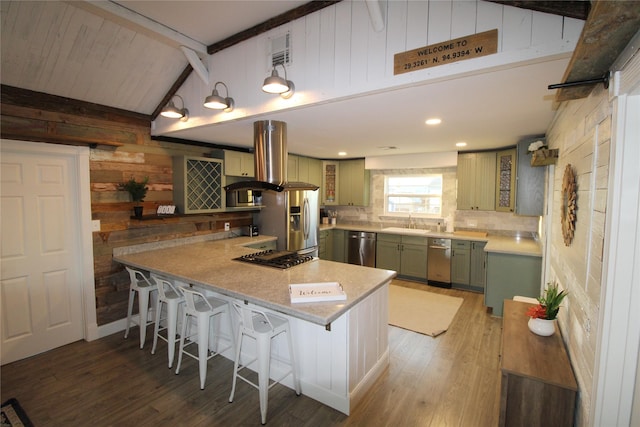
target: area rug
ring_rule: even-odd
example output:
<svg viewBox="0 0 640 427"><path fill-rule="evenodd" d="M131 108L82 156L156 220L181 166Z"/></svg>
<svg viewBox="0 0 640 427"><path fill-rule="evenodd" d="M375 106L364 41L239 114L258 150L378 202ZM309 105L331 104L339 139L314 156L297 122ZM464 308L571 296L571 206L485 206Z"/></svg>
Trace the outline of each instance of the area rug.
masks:
<svg viewBox="0 0 640 427"><path fill-rule="evenodd" d="M389 324L395 326L435 337L447 331L464 298L447 296L426 291L398 286L389 285Z"/></svg>
<svg viewBox="0 0 640 427"><path fill-rule="evenodd" d="M1 426L3 427L7 426L16 427L34 427L23 409L15 398L12 398L2 403L0 415Z"/></svg>

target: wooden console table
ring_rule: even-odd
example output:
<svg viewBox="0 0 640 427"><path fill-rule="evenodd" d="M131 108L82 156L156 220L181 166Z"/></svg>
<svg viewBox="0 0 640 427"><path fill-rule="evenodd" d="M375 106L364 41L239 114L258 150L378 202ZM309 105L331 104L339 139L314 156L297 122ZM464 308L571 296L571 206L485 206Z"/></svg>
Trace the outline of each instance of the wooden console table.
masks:
<svg viewBox="0 0 640 427"><path fill-rule="evenodd" d="M530 427L573 426L577 387L575 377L559 331L556 324L556 333L549 337L538 336L528 329L526 311L532 304L505 299L504 304L502 339L501 372L500 426L526 426Z"/></svg>

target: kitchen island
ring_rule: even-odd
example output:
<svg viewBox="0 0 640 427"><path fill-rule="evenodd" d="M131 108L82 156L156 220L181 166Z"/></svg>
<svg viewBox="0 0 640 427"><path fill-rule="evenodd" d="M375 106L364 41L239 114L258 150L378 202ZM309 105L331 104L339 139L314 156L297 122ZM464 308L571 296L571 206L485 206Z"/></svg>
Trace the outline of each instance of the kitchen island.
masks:
<svg viewBox="0 0 640 427"><path fill-rule="evenodd" d="M316 259L285 270L244 263L233 259L257 251L245 246L259 243L260 239L241 237L233 239L207 241L132 253L114 253L114 260L123 264L167 277L202 289L213 295L232 301L243 301L286 316L290 322L303 393L348 415L351 408L389 364L388 335L388 285L396 272ZM344 301L304 303L290 303L289 284L318 283L339 282L348 298ZM279 353L286 350L286 344L275 342L274 351ZM271 377L278 377L280 366L273 364ZM230 333L233 326L222 324ZM230 351L224 357L234 359ZM292 388L290 380L283 383Z"/></svg>

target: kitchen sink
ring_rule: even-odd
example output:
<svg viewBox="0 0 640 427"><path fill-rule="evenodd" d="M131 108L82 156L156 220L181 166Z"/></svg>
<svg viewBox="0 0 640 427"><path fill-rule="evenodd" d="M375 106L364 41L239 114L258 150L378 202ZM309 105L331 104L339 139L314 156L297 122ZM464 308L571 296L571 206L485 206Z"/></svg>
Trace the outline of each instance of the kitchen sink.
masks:
<svg viewBox="0 0 640 427"><path fill-rule="evenodd" d="M384 228L380 231L385 232L401 234L420 235L425 236L429 234L430 232L429 230L419 229L406 228L400 227L386 227L388 228Z"/></svg>

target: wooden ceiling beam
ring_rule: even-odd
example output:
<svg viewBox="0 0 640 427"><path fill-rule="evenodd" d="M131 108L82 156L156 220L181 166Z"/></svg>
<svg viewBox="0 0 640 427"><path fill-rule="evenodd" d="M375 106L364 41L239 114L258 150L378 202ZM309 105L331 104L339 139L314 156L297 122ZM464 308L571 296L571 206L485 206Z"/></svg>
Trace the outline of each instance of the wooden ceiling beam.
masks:
<svg viewBox="0 0 640 427"><path fill-rule="evenodd" d="M544 1L540 0L528 1L511 1L489 0L488 1L499 4L547 13L574 18L577 19L586 20L589 14L591 6L591 1Z"/></svg>

